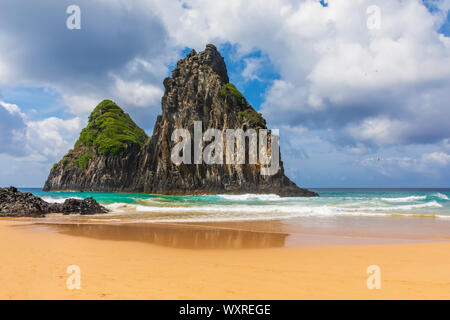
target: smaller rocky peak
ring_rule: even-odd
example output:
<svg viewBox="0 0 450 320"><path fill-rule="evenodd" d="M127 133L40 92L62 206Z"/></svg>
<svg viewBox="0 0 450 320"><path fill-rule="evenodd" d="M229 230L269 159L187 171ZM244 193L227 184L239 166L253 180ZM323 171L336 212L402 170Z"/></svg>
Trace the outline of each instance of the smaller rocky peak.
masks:
<svg viewBox="0 0 450 320"><path fill-rule="evenodd" d="M130 145L135 144L141 146L145 143L148 138L143 129L137 126L136 124L126 112L111 100L102 100L96 107L89 117L88 125L83 129L78 140L75 145L76 150L83 148L93 148L101 154L106 156L110 155L114 156L118 156ZM82 154L87 162L93 155L89 153Z"/></svg>
<svg viewBox="0 0 450 320"><path fill-rule="evenodd" d="M105 99L99 103L91 113L89 117L89 122L94 121L101 117L103 115L109 112L112 114L119 114L121 115L125 113L119 106L112 101L107 99Z"/></svg>

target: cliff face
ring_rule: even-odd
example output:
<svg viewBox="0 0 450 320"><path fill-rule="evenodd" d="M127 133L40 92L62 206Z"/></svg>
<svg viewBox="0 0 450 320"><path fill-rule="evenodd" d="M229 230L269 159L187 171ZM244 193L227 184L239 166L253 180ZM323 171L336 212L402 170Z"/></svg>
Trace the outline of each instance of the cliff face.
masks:
<svg viewBox="0 0 450 320"><path fill-rule="evenodd" d="M266 121L251 107L243 96L229 81L224 60L213 45L207 45L205 50L197 54L194 50L183 59L179 61L170 78L164 80L165 93L162 99L162 113L157 119L152 137L148 139L142 135L140 129L129 119L127 130L121 130L119 143L101 143L99 136L117 140L117 132L104 133L102 126L98 124L99 113L104 119L113 115L104 108L114 105L114 113L123 114L122 110L110 101L102 102L91 115L88 127L84 129L75 147L51 171L44 190L62 190L119 191L167 194L240 193L274 193L284 196L318 196L313 192L299 188L285 176L282 161L275 175L261 175L262 163L250 164L221 164L175 164L171 159L171 152L176 143L171 140L174 129L184 128L189 130L193 144L194 138L194 121L201 121L203 132L210 128L216 128L223 132L227 129L266 129ZM247 153L246 160L251 156Z"/></svg>

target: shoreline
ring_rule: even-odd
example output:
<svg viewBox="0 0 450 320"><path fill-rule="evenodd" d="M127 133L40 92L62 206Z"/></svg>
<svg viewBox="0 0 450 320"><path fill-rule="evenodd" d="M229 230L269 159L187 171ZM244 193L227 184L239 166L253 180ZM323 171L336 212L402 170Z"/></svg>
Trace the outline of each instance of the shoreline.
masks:
<svg viewBox="0 0 450 320"><path fill-rule="evenodd" d="M5 221L20 222L20 227L29 230L63 234L72 236L119 241L132 241L184 248L231 248L235 249L246 248L291 248L315 246L355 245L400 244L450 241L450 221L441 222L435 219L423 219L419 217L338 217L330 220L313 217L292 218L290 219L192 222L140 221L121 219L104 219L103 215L93 216L53 214L42 217L33 218L25 217L17 218L13 217L1 218Z"/></svg>
<svg viewBox="0 0 450 320"><path fill-rule="evenodd" d="M198 241L198 234L206 234L205 242L209 242L213 239L232 237L244 238L249 234L269 235L284 235L286 244L279 247L299 247L313 245L357 244L381 244L410 243L436 241L450 241L450 220L416 216L400 217L392 216L388 217L344 216L327 218L315 217L299 217L285 219L210 221L141 221L137 219L130 219L126 216L91 215L66 215L53 213L41 218L14 217L2 218L29 224L29 228L44 228L52 232L56 231L65 234L108 239L109 229L122 229L114 232L113 240L130 240L130 236L123 236L123 230L134 229L127 234L136 234L135 239L144 242L148 242L145 237L152 237L152 232L176 239L181 237L190 242L195 236ZM186 236L186 231L194 231L191 236ZM88 232L82 232L83 225Z"/></svg>
<svg viewBox="0 0 450 320"><path fill-rule="evenodd" d="M450 287L450 255L450 242L421 242L402 244L348 244L293 247L280 246L209 248L184 247L124 239L120 229L114 229L120 234L115 239L63 233L59 230L43 228L39 225L23 219L0 219L0 271L1 277L0 298L5 299L448 299ZM380 265L382 281L382 290L369 290L366 286L367 275L366 270L369 265ZM67 275L66 270L69 265L78 265L81 270L81 290L67 290L66 285ZM157 238L180 227L160 224ZM192 226L182 226L199 239L205 229ZM239 231L233 229L234 236L228 239L218 236L225 243L237 243ZM241 234L244 243L252 240ZM268 235L259 231L251 234ZM187 237L179 237L178 242Z"/></svg>

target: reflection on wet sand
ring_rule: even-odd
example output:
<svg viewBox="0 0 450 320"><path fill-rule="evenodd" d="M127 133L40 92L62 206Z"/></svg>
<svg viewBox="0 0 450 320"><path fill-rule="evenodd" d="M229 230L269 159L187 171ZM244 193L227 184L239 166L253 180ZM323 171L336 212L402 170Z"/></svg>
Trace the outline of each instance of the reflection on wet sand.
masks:
<svg viewBox="0 0 450 320"><path fill-rule="evenodd" d="M197 227L177 225L139 224L122 224L118 225L98 224L40 224L40 227L49 228L63 234L74 236L81 236L99 239L103 239L125 241L138 241L179 248L192 249L228 249L251 248L260 248L281 247L285 246L285 242L288 234L284 233L272 233L202 227Z"/></svg>

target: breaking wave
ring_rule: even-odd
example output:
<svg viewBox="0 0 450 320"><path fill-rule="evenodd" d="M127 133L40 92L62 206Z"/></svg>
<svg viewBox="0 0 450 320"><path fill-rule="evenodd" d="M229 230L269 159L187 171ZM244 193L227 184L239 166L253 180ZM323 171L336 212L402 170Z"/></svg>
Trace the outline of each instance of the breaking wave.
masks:
<svg viewBox="0 0 450 320"><path fill-rule="evenodd" d="M396 202L394 203L403 202L408 202L422 200L424 200L428 197L426 196L408 196L408 197L390 198L382 198L383 201L390 202Z"/></svg>
<svg viewBox="0 0 450 320"><path fill-rule="evenodd" d="M450 200L447 195L441 193L438 193L433 195L433 196L437 197L443 200Z"/></svg>
<svg viewBox="0 0 450 320"><path fill-rule="evenodd" d="M245 194L241 195L218 195L218 197L226 200L239 201L253 201L257 200L264 201L280 201L284 199L286 199L274 194Z"/></svg>
<svg viewBox="0 0 450 320"><path fill-rule="evenodd" d="M296 204L286 205L195 205L174 206L131 204L116 203L106 206L114 212L108 215L121 214L125 217L136 219L140 221L179 222L223 221L268 220L285 219L301 217L323 217L352 216L405 216L415 216L409 212L417 209L426 208L439 208L443 206L435 201L431 201L426 203L392 206L380 206L353 208L349 207L340 207L332 205L326 205L316 206ZM423 214L423 216L435 216L431 214Z"/></svg>
<svg viewBox="0 0 450 320"><path fill-rule="evenodd" d="M65 203L63 202L67 199L77 199L82 200L83 198L75 196L71 197L57 197L45 196L41 198L43 199L43 200L50 203Z"/></svg>

